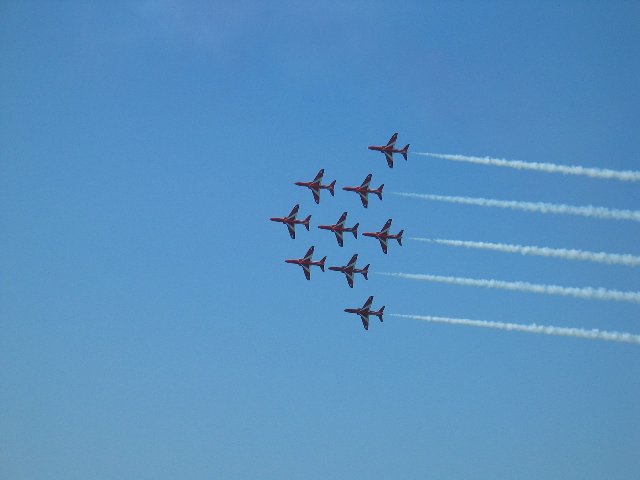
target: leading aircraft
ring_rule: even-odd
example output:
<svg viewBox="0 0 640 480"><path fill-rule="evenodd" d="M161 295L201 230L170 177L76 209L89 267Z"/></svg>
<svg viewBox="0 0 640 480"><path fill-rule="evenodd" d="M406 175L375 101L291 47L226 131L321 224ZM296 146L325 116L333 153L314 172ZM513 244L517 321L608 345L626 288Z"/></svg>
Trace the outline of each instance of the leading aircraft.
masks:
<svg viewBox="0 0 640 480"><path fill-rule="evenodd" d="M371 310L371 305L374 297L370 296L361 308L356 308L354 309L348 308L343 311L350 313L358 314L361 318L365 330L368 330L369 322L369 315L379 316L378 317L382 323L383 321L383 314L385 306L383 306L377 311Z"/></svg>
<svg viewBox="0 0 640 480"><path fill-rule="evenodd" d="M345 274L348 283L350 288L353 288L353 280L354 274L358 273L362 274L365 279L367 279L369 264L367 264L364 268L360 269L356 268L355 264L358 256L358 254L354 254L350 261L349 261L347 265L339 267L335 266L330 266L329 270L341 272Z"/></svg>
<svg viewBox="0 0 640 480"><path fill-rule="evenodd" d="M400 153L407 161L407 156L409 145L408 143L403 149L395 149L395 143L397 139L398 133L394 133L386 145L382 146L369 146L368 149L383 152L388 164L389 168L393 168L393 153Z"/></svg>
<svg viewBox="0 0 640 480"><path fill-rule="evenodd" d="M314 250L314 246L311 246L303 258L297 259L286 259L285 263L296 264L302 267L304 273L307 280L310 280L310 267L314 265L320 267L323 272L324 271L326 256L319 261L313 261L312 257Z"/></svg>
<svg viewBox="0 0 640 480"><path fill-rule="evenodd" d="M321 169L313 180L309 182L295 182L295 185L299 186L303 186L308 188L312 191L314 199L316 204L319 204L320 200L320 190L325 189L329 190L330 194L334 197L334 189L336 180L327 185L321 185L322 178L324 174L324 169Z"/></svg>
<svg viewBox="0 0 640 480"><path fill-rule="evenodd" d="M344 212L341 216L336 224L330 225L319 225L318 228L321 229L332 231L334 232L338 243L341 248L343 245L343 232L352 232L354 236L357 240L357 229L360 223L356 223L353 227L349 228L345 227L344 223L347 217L347 212Z"/></svg>
<svg viewBox="0 0 640 480"><path fill-rule="evenodd" d="M368 207L368 194L371 193L376 194L381 201L382 199L382 190L385 184L381 184L377 189L370 189L369 187L372 176L370 173L365 179L360 186L347 186L342 188L343 190L357 192L359 195L363 206L366 208Z"/></svg>
<svg viewBox="0 0 640 480"><path fill-rule="evenodd" d="M309 223L311 215L307 216L304 220L297 220L296 218L300 204L296 204L290 213L287 217L271 217L270 220L276 222L286 224L290 235L292 239L295 239L295 225L298 224L304 225L307 230L309 230Z"/></svg>
<svg viewBox="0 0 640 480"><path fill-rule="evenodd" d="M390 239L396 239L402 247L402 237L404 230L400 230L399 234L389 234L389 229L393 219L389 219L385 224L382 229L378 232L364 232L363 235L364 236L376 238L379 240L383 253L387 255L387 241Z"/></svg>

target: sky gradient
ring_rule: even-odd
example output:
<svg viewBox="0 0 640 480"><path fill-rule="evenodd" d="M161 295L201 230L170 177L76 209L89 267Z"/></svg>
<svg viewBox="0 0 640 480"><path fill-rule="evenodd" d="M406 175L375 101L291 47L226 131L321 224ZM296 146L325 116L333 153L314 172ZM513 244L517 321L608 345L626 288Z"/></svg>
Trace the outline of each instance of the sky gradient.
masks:
<svg viewBox="0 0 640 480"><path fill-rule="evenodd" d="M382 155L365 147L384 143L394 131L413 151L482 156L620 170L639 170L640 4L632 2L326 2L314 7L298 3L169 1L0 3L0 347L0 479L84 479L267 478L626 479L640 476L640 346L428 323L388 316L382 324L373 318L368 332L343 308L360 306L370 294L386 312L640 333L639 305L423 282L372 274L349 290L343 275L315 268L308 283L300 268L282 260L301 257L312 244L329 265L344 265L354 253L375 272L395 272L640 291L640 269L460 248L408 240L419 237L517 244L640 255L640 226L635 222L532 213L426 201L389 194L403 192L640 210L640 184L468 164L414 155L388 169ZM393 217L392 232L405 229L404 246L391 243L385 256L374 239L346 235L343 249L318 224L334 223L345 210L362 231L375 231ZM310 180L321 167L338 188L334 198L323 191L320 205L293 181ZM298 226L295 241L269 217L286 215L297 202L301 217L312 214L310 233ZM372 196L367 211L345 185L358 185L370 172L373 186L385 183L384 201Z"/></svg>

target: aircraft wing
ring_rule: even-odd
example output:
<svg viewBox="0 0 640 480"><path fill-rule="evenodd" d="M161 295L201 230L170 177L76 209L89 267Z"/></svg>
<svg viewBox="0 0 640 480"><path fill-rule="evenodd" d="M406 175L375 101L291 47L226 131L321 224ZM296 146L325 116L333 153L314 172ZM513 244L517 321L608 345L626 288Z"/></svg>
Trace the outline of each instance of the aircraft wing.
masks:
<svg viewBox="0 0 640 480"><path fill-rule="evenodd" d="M313 181L318 183L320 182L322 178L324 173L324 169L321 169L317 174Z"/></svg>
<svg viewBox="0 0 640 480"><path fill-rule="evenodd" d="M398 133L394 133L389 140L387 144L387 147L391 147L393 148L397 139Z"/></svg>
<svg viewBox="0 0 640 480"><path fill-rule="evenodd" d="M386 152L386 151L384 152L389 168L393 168L393 154L390 152Z"/></svg>
<svg viewBox="0 0 640 480"><path fill-rule="evenodd" d="M361 201L365 209L368 205L368 192L364 191L366 192L359 191L358 193L359 193Z"/></svg>
<svg viewBox="0 0 640 480"><path fill-rule="evenodd" d="M385 224L382 229L381 232L384 233L388 233L388 232L390 228L392 223L392 219L389 219Z"/></svg>
<svg viewBox="0 0 640 480"><path fill-rule="evenodd" d="M311 188L316 205L317 204L319 204L320 200L320 193L319 189L315 188Z"/></svg>
<svg viewBox="0 0 640 480"><path fill-rule="evenodd" d="M372 176L372 174L368 174L368 175L365 179L361 185L361 187L368 189L369 187Z"/></svg>
<svg viewBox="0 0 640 480"><path fill-rule="evenodd" d="M338 226L343 226L345 221L347 217L347 212L344 212L339 219L337 223Z"/></svg>
<svg viewBox="0 0 640 480"><path fill-rule="evenodd" d="M349 267L355 267L355 264L357 260L358 254L354 254L350 260L347 265Z"/></svg>
<svg viewBox="0 0 640 480"><path fill-rule="evenodd" d="M307 252L304 257L304 260L311 260L314 250L314 246L311 246Z"/></svg>
<svg viewBox="0 0 640 480"><path fill-rule="evenodd" d="M382 250L384 254L387 254L387 242L386 238L379 238L380 243Z"/></svg>
<svg viewBox="0 0 640 480"><path fill-rule="evenodd" d="M295 239L295 228L293 224L289 224L289 222L287 225L289 233L292 239Z"/></svg>
<svg viewBox="0 0 640 480"><path fill-rule="evenodd" d="M295 220L298 212L299 206L299 204L296 204L291 211L287 218Z"/></svg>
<svg viewBox="0 0 640 480"><path fill-rule="evenodd" d="M369 320L367 315L359 314L361 318L363 326L365 330L368 330Z"/></svg>
<svg viewBox="0 0 640 480"><path fill-rule="evenodd" d="M343 245L343 233L340 231L335 231L336 238L339 246L342 247Z"/></svg>
<svg viewBox="0 0 640 480"><path fill-rule="evenodd" d="M303 270L306 278L308 280L310 280L310 270L309 266L305 265L302 265Z"/></svg>
<svg viewBox="0 0 640 480"><path fill-rule="evenodd" d="M350 288L353 288L353 277L352 273L348 272L345 272L346 277L348 284Z"/></svg>
<svg viewBox="0 0 640 480"><path fill-rule="evenodd" d="M372 296L370 296L365 303L362 308L365 309L369 308L371 305L374 297Z"/></svg>

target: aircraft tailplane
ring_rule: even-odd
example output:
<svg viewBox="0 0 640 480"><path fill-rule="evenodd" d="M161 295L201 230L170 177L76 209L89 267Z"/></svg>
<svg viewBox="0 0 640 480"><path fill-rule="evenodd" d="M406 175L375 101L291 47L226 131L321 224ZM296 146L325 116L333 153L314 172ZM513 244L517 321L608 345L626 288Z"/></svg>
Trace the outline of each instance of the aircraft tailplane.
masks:
<svg viewBox="0 0 640 480"><path fill-rule="evenodd" d="M406 161L408 159L407 156L409 145L408 143L400 152Z"/></svg>
<svg viewBox="0 0 640 480"><path fill-rule="evenodd" d="M307 230L308 232L309 230L309 224L311 217L311 215L308 215L303 222L303 224Z"/></svg>
<svg viewBox="0 0 640 480"><path fill-rule="evenodd" d="M385 307L386 306L382 306L379 310L378 312L372 312L372 314L378 317L381 322L383 322L383 314Z"/></svg>
<svg viewBox="0 0 640 480"><path fill-rule="evenodd" d="M321 269L321 271L325 272L325 261L327 257L325 256L320 260L319 265Z"/></svg>
<svg viewBox="0 0 640 480"><path fill-rule="evenodd" d="M377 195L380 200L382 200L382 192L384 185L385 184L381 184L379 188L372 193L375 193Z"/></svg>
<svg viewBox="0 0 640 480"><path fill-rule="evenodd" d="M398 234L397 238L398 244L402 246L402 237L404 230L401 230Z"/></svg>
<svg viewBox="0 0 640 480"><path fill-rule="evenodd" d="M368 271L370 264L367 264L363 269L362 274L365 279L368 279Z"/></svg>
<svg viewBox="0 0 640 480"><path fill-rule="evenodd" d="M332 197L333 195L334 197L334 189L336 181L336 179L329 184L328 189Z"/></svg>
<svg viewBox="0 0 640 480"><path fill-rule="evenodd" d="M352 228L352 232L355 238L357 239L357 231L359 224L360 223L356 223Z"/></svg>

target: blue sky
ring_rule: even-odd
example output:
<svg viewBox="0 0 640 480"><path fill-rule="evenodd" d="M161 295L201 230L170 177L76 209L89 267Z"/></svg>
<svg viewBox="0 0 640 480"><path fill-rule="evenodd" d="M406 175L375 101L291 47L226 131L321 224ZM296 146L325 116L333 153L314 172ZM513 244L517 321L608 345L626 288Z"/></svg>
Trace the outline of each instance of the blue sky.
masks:
<svg viewBox="0 0 640 480"><path fill-rule="evenodd" d="M331 234L316 230L317 223L333 223L345 209L363 231L378 229L389 217L410 236L516 243L640 255L637 224L425 202L387 194L365 211L354 194L341 191L315 205L310 194L292 183L312 178L320 167L340 187L359 183L368 173L389 192L401 191L640 209L638 184L466 165L413 155L389 171L381 155L365 147L385 142L394 131L415 150L639 170L640 6L631 2L340 2L311 6L298 2L3 2L0 9L0 411L0 479L223 478L592 478L625 479L640 476L640 348L628 345L432 324L389 317L365 331L343 308L360 306L370 294L389 312L639 332L637 305L424 283L373 275L350 290L341 274L313 271L311 282L283 259L301 257L312 244L329 265L343 265L354 252L375 271L393 271L640 290L638 269L451 248L408 241L383 255L374 239L347 237L341 250ZM287 214L295 203L312 216L312 232L300 229L296 240L267 218Z"/></svg>

